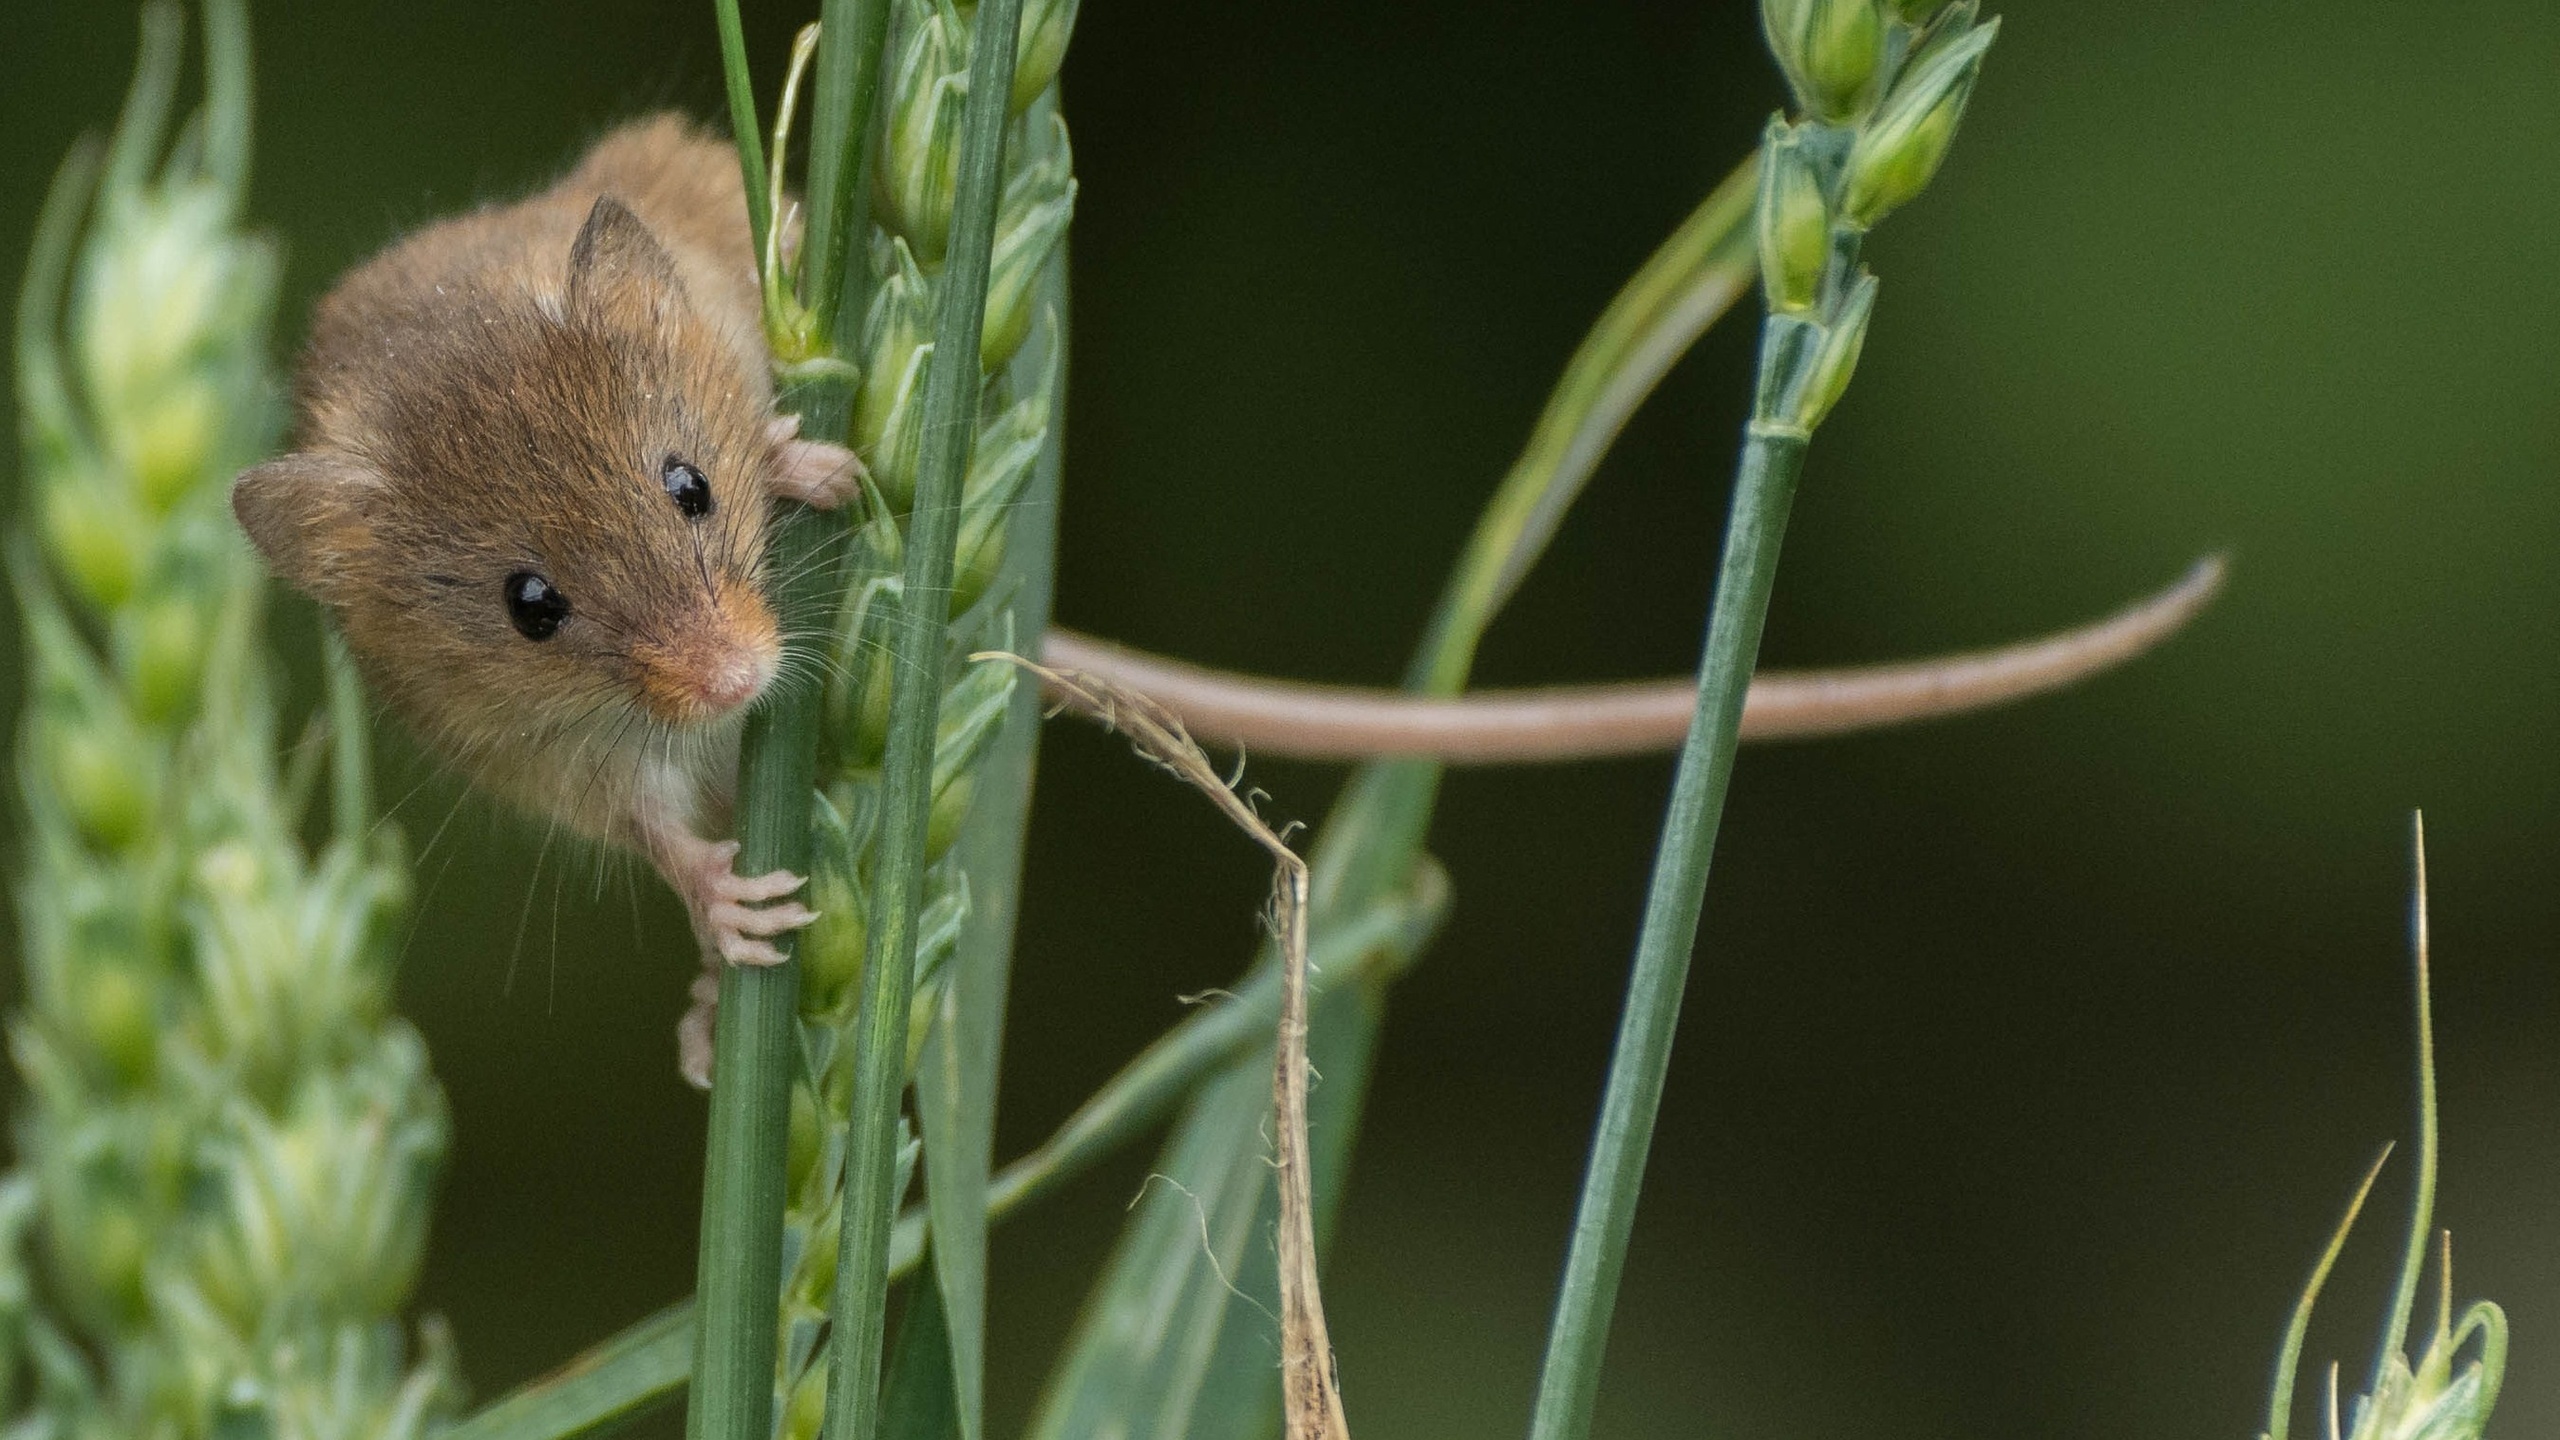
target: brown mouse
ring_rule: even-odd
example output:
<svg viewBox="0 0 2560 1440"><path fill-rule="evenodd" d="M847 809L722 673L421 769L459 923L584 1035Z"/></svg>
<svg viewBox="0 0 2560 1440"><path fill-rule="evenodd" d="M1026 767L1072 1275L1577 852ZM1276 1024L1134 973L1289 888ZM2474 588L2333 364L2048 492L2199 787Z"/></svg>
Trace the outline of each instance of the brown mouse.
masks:
<svg viewBox="0 0 2560 1440"><path fill-rule="evenodd" d="M558 184L518 203L486 208L415 232L350 273L320 302L297 384L299 447L240 476L232 500L241 525L278 574L331 608L372 685L425 742L482 788L586 837L645 854L686 903L707 956L760 965L781 959L770 938L809 922L796 874L738 877L724 832L742 715L776 674L782 642L763 577L768 497L836 504L860 473L845 450L800 440L774 410L742 184L733 149L670 115L615 130ZM688 1071L708 1055L707 1012L684 1027Z"/></svg>

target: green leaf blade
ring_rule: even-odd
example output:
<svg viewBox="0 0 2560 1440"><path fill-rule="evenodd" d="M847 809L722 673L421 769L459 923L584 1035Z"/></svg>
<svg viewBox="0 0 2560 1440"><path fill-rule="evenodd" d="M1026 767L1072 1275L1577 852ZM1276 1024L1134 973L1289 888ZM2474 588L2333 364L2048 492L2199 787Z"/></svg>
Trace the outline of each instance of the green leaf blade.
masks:
<svg viewBox="0 0 2560 1440"><path fill-rule="evenodd" d="M984 0L976 14L958 179L932 355L924 379L921 459L904 548L903 598L889 641L893 683L885 749L876 915L870 935L856 1033L856 1080L847 1148L843 1227L831 1324L830 1428L837 1440L872 1440L878 1425L889 1250L895 1222L894 1130L903 1091L917 918L922 902L933 767L961 491L973 449L980 386L979 343L993 244L1020 0Z"/></svg>

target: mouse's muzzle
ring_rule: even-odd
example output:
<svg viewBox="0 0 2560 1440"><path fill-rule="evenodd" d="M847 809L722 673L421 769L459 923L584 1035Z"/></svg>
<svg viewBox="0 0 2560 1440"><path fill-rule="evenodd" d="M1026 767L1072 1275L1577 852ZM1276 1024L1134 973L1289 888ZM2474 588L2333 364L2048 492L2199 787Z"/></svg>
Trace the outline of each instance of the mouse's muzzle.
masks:
<svg viewBox="0 0 2560 1440"><path fill-rule="evenodd" d="M723 583L707 605L632 645L631 655L638 668L641 695L648 708L661 719L680 725L707 724L729 715L757 698L772 680L780 662L780 632L770 609L752 588Z"/></svg>

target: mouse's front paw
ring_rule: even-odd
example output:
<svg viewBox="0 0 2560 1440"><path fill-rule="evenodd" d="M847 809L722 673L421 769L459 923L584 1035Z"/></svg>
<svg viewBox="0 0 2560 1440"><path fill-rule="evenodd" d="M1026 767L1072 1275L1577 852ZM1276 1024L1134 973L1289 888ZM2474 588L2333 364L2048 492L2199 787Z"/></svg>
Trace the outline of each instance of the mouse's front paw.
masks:
<svg viewBox="0 0 2560 1440"><path fill-rule="evenodd" d="M804 905L785 899L805 886L804 878L783 869L752 877L739 876L732 867L739 848L735 840L703 847L688 894L700 936L724 960L733 964L774 965L785 959L770 938L805 927L817 917Z"/></svg>
<svg viewBox="0 0 2560 1440"><path fill-rule="evenodd" d="M798 438L799 416L782 416L772 422L767 433L773 456L766 485L770 494L821 509L835 509L860 493L860 482L868 473L857 454L841 445Z"/></svg>

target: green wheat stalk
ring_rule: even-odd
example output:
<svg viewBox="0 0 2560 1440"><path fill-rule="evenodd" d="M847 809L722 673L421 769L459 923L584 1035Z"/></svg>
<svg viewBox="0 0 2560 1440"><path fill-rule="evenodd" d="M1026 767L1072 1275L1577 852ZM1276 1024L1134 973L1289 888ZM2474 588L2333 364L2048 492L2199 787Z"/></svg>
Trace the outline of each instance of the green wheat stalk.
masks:
<svg viewBox="0 0 2560 1440"><path fill-rule="evenodd" d="M364 712L343 653L330 647L326 707L284 766L263 641L264 577L228 518L228 480L272 442L280 415L265 353L274 310L274 253L239 227L249 156L249 28L241 0L210 0L204 108L168 139L185 32L174 4L145 6L137 76L112 139L76 148L47 198L20 303L16 340L29 518L9 556L31 667L18 762L28 841L18 892L28 1001L10 1036L25 1086L21 1166L0 1193L6 1232L29 1242L51 1283L0 1282L12 1412L56 1433L417 1437L435 1426L458 1398L451 1346L431 1323L414 1358L402 1325L447 1132L444 1104L417 1034L389 1010L392 959L411 875L398 833L372 816ZM298 839L324 757L331 768L329 840L314 853Z"/></svg>
<svg viewBox="0 0 2560 1440"><path fill-rule="evenodd" d="M1756 659L1789 510L1811 434L1845 391L1863 345L1877 284L1857 261L1867 230L1926 186L1949 147L1998 23L1975 24L1976 0L1899 0L1889 10L1877 0L1763 0L1763 26L1803 112L1797 123L1773 117L1762 146L1757 214L1761 274L1768 303L1756 381L1714 592L1693 720L1678 764L1547 1348L1530 1431L1534 1440L1578 1440L1589 1431L1607 1333L1665 1076L1737 741L1741 709Z"/></svg>
<svg viewBox="0 0 2560 1440"><path fill-rule="evenodd" d="M944 1342L933 1378L974 1437L983 1341L983 1228L993 1069L1035 714L1008 674L961 670L957 655L1038 632L1046 620L1049 535L1041 489L1053 490L1064 333L1058 263L1074 199L1070 157L1053 87L1074 4L829 3L807 58L817 69L806 220L797 264L776 264L788 246L765 242L768 336L802 433L851 445L869 466L868 503L851 529L809 514L787 517L772 565L801 582L781 599L791 634L826 634L826 687L778 692L750 723L741 767L743 862L808 867L820 920L798 945L796 962L759 975L723 974L691 1402L693 1434L813 1436L832 1408L836 1435L867 1434L876 1422L892 1221L916 1159L900 1108L912 1080L942 1238L933 1251ZM761 151L735 0L716 6L750 196L773 197L799 72L787 80L772 156ZM760 213L759 239L789 224Z"/></svg>

